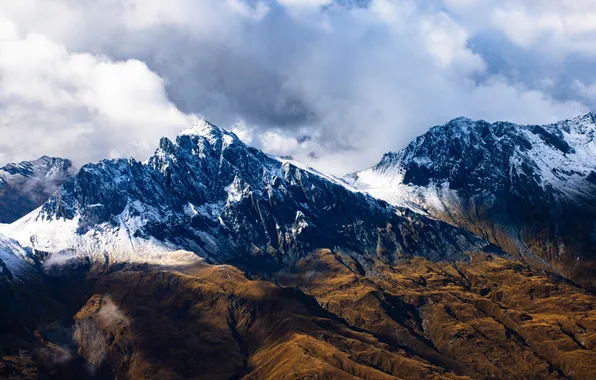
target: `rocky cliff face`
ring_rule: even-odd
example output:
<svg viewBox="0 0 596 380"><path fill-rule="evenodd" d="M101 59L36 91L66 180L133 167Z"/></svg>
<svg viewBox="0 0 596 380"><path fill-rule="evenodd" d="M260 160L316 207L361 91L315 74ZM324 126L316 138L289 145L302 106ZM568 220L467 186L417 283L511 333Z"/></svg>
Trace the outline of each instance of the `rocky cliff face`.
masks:
<svg viewBox="0 0 596 380"><path fill-rule="evenodd" d="M269 156L242 143L235 135L203 121L193 129L181 133L174 142L163 138L154 156L146 164L131 160L108 160L85 166L36 212L3 229L24 245L58 255L73 252L101 262L167 260L167 253L180 249L191 251L215 263L234 263L248 269L262 271L274 270L297 261L304 254L314 249L338 247L347 252L353 252L362 267L369 268L374 261L393 262L418 255L434 260L466 260L466 253L490 248L486 242L464 231L404 209L399 209L355 190L339 181L293 162Z"/></svg>
<svg viewBox="0 0 596 380"><path fill-rule="evenodd" d="M34 161L28 161L17 163L12 163L0 168L0 223L10 223L14 221L40 206L69 178L76 173L71 161L64 159L44 156Z"/></svg>
<svg viewBox="0 0 596 380"><path fill-rule="evenodd" d="M433 128L399 152L386 154L378 165L368 170L347 176L345 180L360 189L394 204L408 206L484 237L537 268L545 269L591 286L596 284L596 117L590 113L575 119L544 126L522 126L504 122L490 123L461 118Z"/></svg>

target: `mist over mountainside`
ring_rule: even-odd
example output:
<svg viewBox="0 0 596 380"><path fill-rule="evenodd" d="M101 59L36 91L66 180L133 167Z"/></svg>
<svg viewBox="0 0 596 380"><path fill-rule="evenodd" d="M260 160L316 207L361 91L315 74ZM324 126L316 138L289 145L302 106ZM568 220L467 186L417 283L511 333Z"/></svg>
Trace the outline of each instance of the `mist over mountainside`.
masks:
<svg viewBox="0 0 596 380"><path fill-rule="evenodd" d="M594 116L590 114L549 126L519 126L508 123L489 124L461 118L430 130L401 152L386 154L379 166L339 180L287 159L270 156L241 142L234 134L203 121L178 135L175 142L163 137L154 155L145 163L130 159L107 160L83 166L39 207L15 222L0 226L0 378L31 379L301 379L590 379L596 371L596 299L591 291L594 260L589 224L594 222Z"/></svg>
<svg viewBox="0 0 596 380"><path fill-rule="evenodd" d="M43 204L66 180L75 174L76 170L70 160L53 157L44 156L36 160L12 163L0 168L0 223L11 223Z"/></svg>
<svg viewBox="0 0 596 380"><path fill-rule="evenodd" d="M433 128L397 153L387 153L376 167L344 177L345 181L374 196L396 205L407 206L470 231L485 238L537 268L542 268L590 286L596 286L596 115L589 113L574 119L543 126L534 125L522 126L504 122L490 123L460 118Z"/></svg>

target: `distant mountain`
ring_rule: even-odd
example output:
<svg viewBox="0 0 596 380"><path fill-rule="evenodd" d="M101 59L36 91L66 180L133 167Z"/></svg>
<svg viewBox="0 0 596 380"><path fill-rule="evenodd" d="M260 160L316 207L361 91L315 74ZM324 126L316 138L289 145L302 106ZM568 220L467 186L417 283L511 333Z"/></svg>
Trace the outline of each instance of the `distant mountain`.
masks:
<svg viewBox="0 0 596 380"><path fill-rule="evenodd" d="M69 178L74 175L76 171L71 161L66 159L44 156L36 160L12 163L0 168L0 223L10 223L14 221L40 206Z"/></svg>
<svg viewBox="0 0 596 380"><path fill-rule="evenodd" d="M363 267L368 268L376 261L393 262L418 255L434 260L466 258L466 253L490 248L486 242L448 224L432 220L405 209L398 209L352 189L338 180L291 161L270 156L244 144L234 134L203 121L193 129L180 133L175 143L163 137L155 154L145 164L131 159L107 160L85 166L41 207L38 211L2 229L25 246L56 254L74 252L80 256L90 257L99 262L165 260L175 258L164 253L182 249L193 252L215 263L234 263L261 271L279 268L292 263L313 249L322 248L339 249L354 256Z"/></svg>
<svg viewBox="0 0 596 380"><path fill-rule="evenodd" d="M596 286L596 115L589 113L577 118L543 126L535 125L522 126L506 122L491 123L460 118L433 128L399 152L386 154L377 166L345 177L346 182L394 205L407 206L468 230L487 239L538 268L544 268L585 284Z"/></svg>

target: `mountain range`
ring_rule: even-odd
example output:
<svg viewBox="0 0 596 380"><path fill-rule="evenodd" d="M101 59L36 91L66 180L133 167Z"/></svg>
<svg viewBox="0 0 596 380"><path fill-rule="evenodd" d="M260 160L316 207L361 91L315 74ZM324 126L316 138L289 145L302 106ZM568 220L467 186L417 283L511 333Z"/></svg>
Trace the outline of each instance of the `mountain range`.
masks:
<svg viewBox="0 0 596 380"><path fill-rule="evenodd" d="M53 157L44 156L36 160L17 163L12 163L0 168L0 223L9 223L14 221L40 206L69 178L77 171L70 160Z"/></svg>
<svg viewBox="0 0 596 380"><path fill-rule="evenodd" d="M543 126L534 125L524 126L504 122L490 123L460 118L433 128L399 152L386 154L378 165L370 169L346 176L345 181L393 204L410 207L483 237L536 268L540 268L592 287L596 285L596 124L596 115L589 113L577 118Z"/></svg>
<svg viewBox="0 0 596 380"><path fill-rule="evenodd" d="M0 225L0 316L5 322L0 330L0 376L15 378L131 378L226 378L415 379L464 378L589 379L596 371L596 272L596 116L590 114L546 126L523 126L504 122L490 123L460 118L433 128L397 153L387 153L375 167L337 179L288 159L271 156L243 143L235 134L203 121L171 140L162 138L154 155L146 163L130 159L105 160L83 166L76 173L70 160L44 158L1 168L0 213L9 224Z"/></svg>

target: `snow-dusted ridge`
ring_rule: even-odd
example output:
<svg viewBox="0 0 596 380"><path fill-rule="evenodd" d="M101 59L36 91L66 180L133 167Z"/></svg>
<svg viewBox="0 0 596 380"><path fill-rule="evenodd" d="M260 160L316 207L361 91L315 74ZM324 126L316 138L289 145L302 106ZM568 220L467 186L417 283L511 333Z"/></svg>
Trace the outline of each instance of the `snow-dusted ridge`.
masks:
<svg viewBox="0 0 596 380"><path fill-rule="evenodd" d="M270 155L270 157L279 161L284 164L291 165L295 167L313 174L333 183L343 187L351 191L356 192L361 191L354 187L348 182L340 178L330 175L321 172L313 168L291 159L283 158Z"/></svg>
<svg viewBox="0 0 596 380"><path fill-rule="evenodd" d="M339 179L325 175L293 161L273 157L246 145L233 134L202 120L192 128L178 134L175 143L163 137L154 155L145 164L132 159L107 160L85 166L41 207L15 223L0 227L0 232L7 234L24 246L56 254L72 254L91 258L99 262L168 261L171 252L181 250L190 251L213 262L237 262L264 267L292 261L312 249L335 247L367 257L388 261L419 254L435 259L451 256L465 259L465 250L481 250L486 244L468 234L438 222L425 219L406 210L398 210L354 189Z"/></svg>
<svg viewBox="0 0 596 380"><path fill-rule="evenodd" d="M433 127L402 150L385 154L379 164L369 169L346 176L344 180L359 189L394 205L407 207L467 229L486 238L528 261L567 277L596 284L596 217L596 117L592 112L575 118L547 125L518 125L506 122L491 123L463 118L455 119L445 125Z"/></svg>
<svg viewBox="0 0 596 380"><path fill-rule="evenodd" d="M428 208L444 208L437 193L445 193L451 190L464 190L465 185L450 183L456 174L463 176L455 166L468 165L469 175L463 182L473 182L478 190L497 176L508 177L524 171L525 167L530 167L541 190L550 191L554 189L559 197L595 199L594 188L596 181L596 116L591 112L576 118L543 126L529 125L525 126L504 122L489 123L461 117L453 120L445 125L433 127L429 132L419 137L402 151L386 153L379 164L369 169L345 176L344 180L358 189L396 205L417 208L423 211ZM465 157L464 149L470 150L479 155ZM451 197L457 197L457 192L451 192ZM429 174L416 175L416 171ZM460 151L454 148L459 143Z"/></svg>

